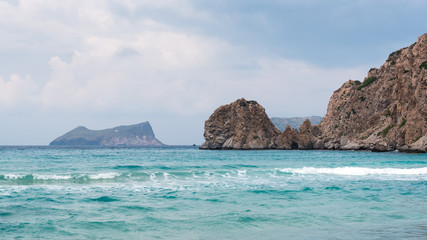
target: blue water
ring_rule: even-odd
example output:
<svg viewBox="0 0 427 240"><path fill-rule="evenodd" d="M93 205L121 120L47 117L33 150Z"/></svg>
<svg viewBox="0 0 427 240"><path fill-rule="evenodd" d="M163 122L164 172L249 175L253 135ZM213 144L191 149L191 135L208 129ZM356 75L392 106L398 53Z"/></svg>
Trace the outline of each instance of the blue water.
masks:
<svg viewBox="0 0 427 240"><path fill-rule="evenodd" d="M118 149L15 148L3 147L0 151L0 239L242 239L427 239L427 154L382 153L333 151L202 151L195 148Z"/></svg>

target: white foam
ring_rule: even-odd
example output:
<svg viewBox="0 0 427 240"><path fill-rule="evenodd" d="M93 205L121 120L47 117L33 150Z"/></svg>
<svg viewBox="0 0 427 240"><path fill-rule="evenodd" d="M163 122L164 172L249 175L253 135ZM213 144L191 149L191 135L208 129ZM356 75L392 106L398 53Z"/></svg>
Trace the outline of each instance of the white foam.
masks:
<svg viewBox="0 0 427 240"><path fill-rule="evenodd" d="M289 173L306 174L323 174L346 175L361 176L366 175L427 175L427 167L421 168L376 168L354 167L348 167L326 168L302 167L304 168L290 168L276 169L277 171Z"/></svg>
<svg viewBox="0 0 427 240"><path fill-rule="evenodd" d="M70 175L59 175L55 174L51 175L43 174L29 174L25 175L21 174L6 174L4 175L5 179L14 180L23 179L27 177L31 177L36 180L67 180L72 178L72 176Z"/></svg>
<svg viewBox="0 0 427 240"><path fill-rule="evenodd" d="M238 170L237 175L240 177L246 176L246 170Z"/></svg>
<svg viewBox="0 0 427 240"><path fill-rule="evenodd" d="M153 180L151 181L156 180L156 175L155 175L157 172L153 173L149 173L150 177L150 179Z"/></svg>
<svg viewBox="0 0 427 240"><path fill-rule="evenodd" d="M5 179L12 179L14 180L22 178L26 176L27 175L12 174L6 174L4 175Z"/></svg>
<svg viewBox="0 0 427 240"><path fill-rule="evenodd" d="M87 176L90 177L88 178L93 180L106 179L112 179L119 176L120 175L119 173L111 172L109 173L100 173Z"/></svg>
<svg viewBox="0 0 427 240"><path fill-rule="evenodd" d="M72 176L70 175L47 175L33 174L34 179L41 180L67 180L72 178Z"/></svg>

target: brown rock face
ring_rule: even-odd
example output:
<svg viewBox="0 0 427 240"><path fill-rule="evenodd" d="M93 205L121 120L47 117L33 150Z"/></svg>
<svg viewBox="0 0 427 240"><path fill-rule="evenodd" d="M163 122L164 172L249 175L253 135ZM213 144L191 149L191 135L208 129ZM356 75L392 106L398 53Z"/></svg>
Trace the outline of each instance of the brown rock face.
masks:
<svg viewBox="0 0 427 240"><path fill-rule="evenodd" d="M330 149L353 150L389 151L396 150L407 152L427 152L427 34L423 34L413 45L390 54L385 64L378 69L372 68L363 82L350 80L334 92L329 102L327 112L320 125L311 126L310 121L305 121L301 126L299 131L288 126L283 133L277 130L266 114L264 108L254 101L247 101L242 98L233 103L219 107L205 123L205 142L200 149Z"/></svg>
<svg viewBox="0 0 427 240"><path fill-rule="evenodd" d="M284 132L277 137L277 149L284 149L288 150L293 149L315 149L319 148L318 141L318 139L321 134L319 125L311 126L310 120L306 120L300 127L299 133L296 129L291 129L289 125L287 127Z"/></svg>
<svg viewBox="0 0 427 240"><path fill-rule="evenodd" d="M412 46L397 51L391 54L384 65L377 69L373 68L369 72L363 83L356 81L348 81L339 89L335 91L330 100L327 112L321 123L321 127L325 144L324 147L328 149L367 149L377 151L389 151L393 150L427 152L427 123L427 34L423 34Z"/></svg>
<svg viewBox="0 0 427 240"><path fill-rule="evenodd" d="M254 101L247 101L243 98L229 104L219 107L210 117L205 123L205 130L204 135L206 142L199 148L204 149L312 149L316 147L317 138L321 135L319 125L312 126L308 119L301 125L300 130L292 129L288 126L286 130L282 133L278 130L268 117L263 107Z"/></svg>
<svg viewBox="0 0 427 240"><path fill-rule="evenodd" d="M263 107L254 101L247 101L243 98L230 104L222 106L215 110L215 111L205 123L205 129L204 136L206 141L201 147L201 149L264 149L275 148L275 139L280 133L268 117Z"/></svg>

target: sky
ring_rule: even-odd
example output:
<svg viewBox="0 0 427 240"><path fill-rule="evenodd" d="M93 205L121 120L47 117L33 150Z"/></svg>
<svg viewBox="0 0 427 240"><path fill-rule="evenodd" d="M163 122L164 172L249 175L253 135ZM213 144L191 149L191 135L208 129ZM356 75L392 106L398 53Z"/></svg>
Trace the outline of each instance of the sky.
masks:
<svg viewBox="0 0 427 240"><path fill-rule="evenodd" d="M149 121L158 139L168 145L203 144L203 125L216 108L242 97L260 102L270 117L324 116L331 93L348 80L364 80L370 67L380 67L391 52L410 45L427 30L427 0L277 0L265 1L243 0L68 0L0 0L0 145L46 145L54 139L78 126L85 126L94 130Z"/></svg>

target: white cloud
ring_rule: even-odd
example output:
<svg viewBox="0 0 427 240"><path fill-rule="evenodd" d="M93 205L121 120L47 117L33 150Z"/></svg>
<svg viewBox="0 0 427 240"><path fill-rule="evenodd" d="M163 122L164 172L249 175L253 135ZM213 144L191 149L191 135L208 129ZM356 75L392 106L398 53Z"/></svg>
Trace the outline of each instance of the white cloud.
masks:
<svg viewBox="0 0 427 240"><path fill-rule="evenodd" d="M0 39L0 50L42 53L49 55L50 59L40 58L49 63L45 71L48 79L33 79L22 64L22 71L6 80L0 79L0 109L5 116L14 108L28 109L58 116L73 113L75 120L88 114L102 116L128 115L145 117L142 121L162 115L178 119L182 116L208 117L216 107L242 97L258 100L272 116L287 116L324 113L331 92L349 78L362 78L366 71L359 68L337 69L320 68L302 61L264 55L235 45L225 40L168 24L153 16L125 17L114 13L111 8L116 4L124 7L132 14L145 7L167 9L195 19L207 18L203 12L196 11L188 1L107 1L101 0L87 1L21 0L17 6L0 1L0 34L5 37ZM167 120L158 128L176 127ZM194 134L202 136L202 129L196 129ZM39 116L39 121L43 122L43 117Z"/></svg>
<svg viewBox="0 0 427 240"><path fill-rule="evenodd" d="M179 108L180 98L187 98L187 88L191 86L192 76L200 67L211 63L217 51L222 51L226 44L213 40L193 35L170 32L155 33L151 32L146 32L131 38L114 38L88 37L84 42L82 51L75 51L69 64L58 57L53 57L49 63L52 69L51 79L43 88L41 94L42 104L46 107L61 108L65 106L69 108L96 109L106 110L110 107L122 107L134 110L140 102L152 104L145 104L141 107L147 110L162 107L174 112L180 110L170 106L174 106L185 111L184 107ZM132 54L125 56L119 53L125 49L131 49Z"/></svg>
<svg viewBox="0 0 427 240"><path fill-rule="evenodd" d="M12 109L19 107L32 106L37 100L39 88L37 84L32 80L30 76L22 77L18 75L11 75L9 80L3 80L0 76L0 106L7 109Z"/></svg>
<svg viewBox="0 0 427 240"><path fill-rule="evenodd" d="M85 111L107 111L122 112L143 111L149 113L156 113L161 112L186 115L210 113L213 107L239 97L244 97L261 100L271 106L270 111L277 115L300 114L311 111L317 114L326 110L326 105L330 95L334 89L346 80L355 76L362 77L364 69L323 69L295 60L261 58L249 60L251 65L256 64L257 68L249 70L236 69L220 70L221 66L212 66L217 56L206 58L207 54L198 61L198 57L191 52L187 54L178 44L176 49L169 46L168 50L172 56L180 56L175 59L162 55L162 49L155 45L148 44L145 48L158 50L149 51L135 47L140 54L127 57L118 57L115 53L121 44L105 44L101 42L97 46L104 51L95 48L88 52L76 52L70 63L63 62L59 57L55 57L50 60L52 71L52 78L44 87L40 94L41 103L43 107L58 109L64 108ZM230 59L224 64L235 64L236 59ZM193 41L191 46L197 48L197 41ZM204 48L200 47L197 51L205 52Z"/></svg>

